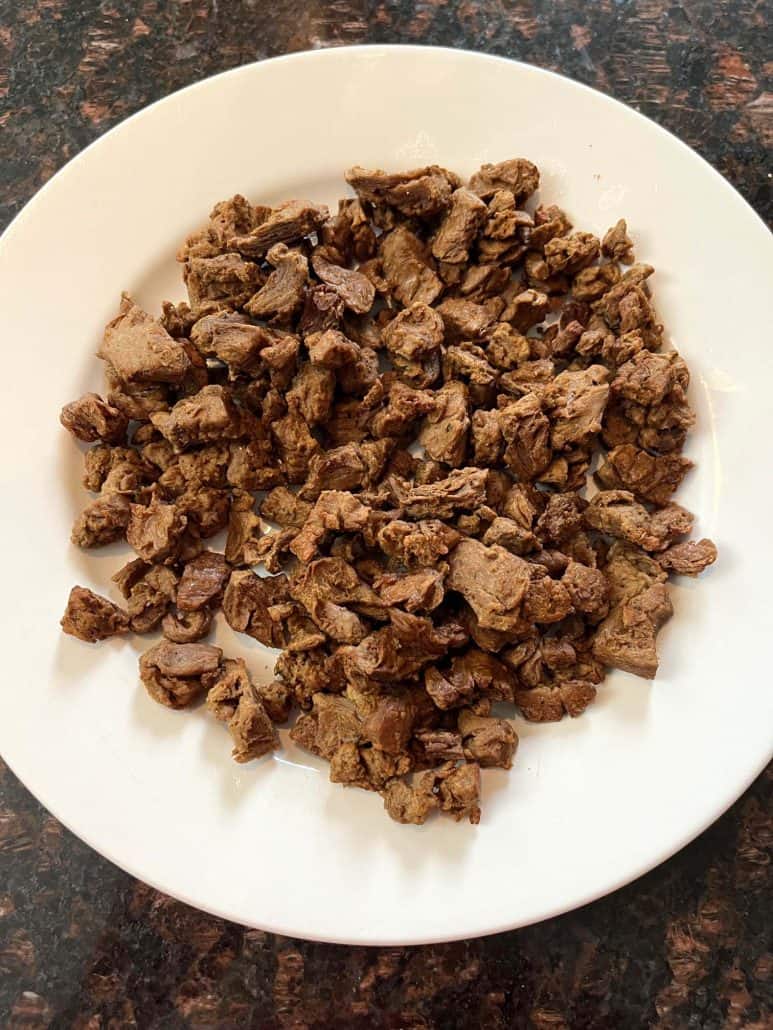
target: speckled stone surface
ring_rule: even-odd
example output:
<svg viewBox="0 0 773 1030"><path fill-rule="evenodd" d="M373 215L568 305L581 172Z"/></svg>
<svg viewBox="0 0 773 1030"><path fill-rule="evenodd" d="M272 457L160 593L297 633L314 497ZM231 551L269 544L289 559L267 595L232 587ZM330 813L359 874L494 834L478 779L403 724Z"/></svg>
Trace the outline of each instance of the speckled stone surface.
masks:
<svg viewBox="0 0 773 1030"><path fill-rule="evenodd" d="M10 1028L220 1027L423 1030L434 1028L669 1028L766 1029L773 1026L772 855L773 849L773 773L770 769L715 826L664 866L605 900L539 926L487 939L415 949L367 949L311 944L246 930L188 909L133 880L91 852L38 806L8 770L0 765L0 1022ZM770 153L773 142L773 63L770 50L771 12L764 0L623 0L540 2L536 0L331 0L242 0L102 0L0 0L0 225L4 225L62 164L109 127L146 104L196 79L252 60L294 50L358 42L420 42L484 50L553 68L626 101L679 135L725 174L766 220L773 218Z"/></svg>

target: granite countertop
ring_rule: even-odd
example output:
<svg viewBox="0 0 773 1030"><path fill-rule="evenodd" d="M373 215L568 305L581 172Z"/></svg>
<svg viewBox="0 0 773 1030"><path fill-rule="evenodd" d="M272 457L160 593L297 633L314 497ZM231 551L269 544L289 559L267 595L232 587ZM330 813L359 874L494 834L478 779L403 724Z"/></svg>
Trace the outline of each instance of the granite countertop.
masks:
<svg viewBox="0 0 773 1030"><path fill-rule="evenodd" d="M773 947L770 940L773 832L773 769L769 769L719 822L662 867L604 900L535 927L480 940L410 949L366 949L305 943L239 927L197 912L131 879L83 845L41 808L0 762L0 1020L9 1028L225 1027L426 1030L433 1028L710 1028L762 1030L773 1025ZM476 49L533 62L597 87L648 114L694 147L734 184L765 220L773 216L769 158L773 135L773 66L769 51L770 12L763 0L514 0L277 0L269 5L256 0L17 0L0 6L0 127L0 228L74 154L118 121L163 95L214 72L287 51L363 42L419 42Z"/></svg>

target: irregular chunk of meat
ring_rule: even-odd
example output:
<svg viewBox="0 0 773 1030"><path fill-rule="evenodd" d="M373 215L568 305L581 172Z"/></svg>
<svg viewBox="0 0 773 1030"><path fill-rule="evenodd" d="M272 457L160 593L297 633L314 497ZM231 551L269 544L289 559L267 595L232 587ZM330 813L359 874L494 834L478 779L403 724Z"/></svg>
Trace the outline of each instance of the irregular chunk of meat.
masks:
<svg viewBox="0 0 773 1030"><path fill-rule="evenodd" d="M598 255L600 247L599 241L593 234L585 232L576 232L568 235L555 237L545 244L544 253L550 274L560 273L573 275L592 263Z"/></svg>
<svg viewBox="0 0 773 1030"><path fill-rule="evenodd" d="M178 609L182 611L196 611L213 602L221 593L230 574L229 566L224 555L216 552L206 551L185 565L179 582L176 601Z"/></svg>
<svg viewBox="0 0 773 1030"><path fill-rule="evenodd" d="M439 297L443 290L443 284L433 269L424 246L415 234L405 227L400 226L385 236L381 244L381 251L384 275L389 286L397 300L407 307L417 302L431 304Z"/></svg>
<svg viewBox="0 0 773 1030"><path fill-rule="evenodd" d="M312 267L315 273L321 281L335 290L343 300L346 307L358 314L363 314L369 312L375 299L375 289L372 283L363 275L359 272L339 266L329 260L318 250L312 257Z"/></svg>
<svg viewBox="0 0 773 1030"><path fill-rule="evenodd" d="M626 219L620 219L614 226L607 231L602 240L602 251L605 256L613 260L628 264L632 264L634 260L633 244L628 235Z"/></svg>
<svg viewBox="0 0 773 1030"><path fill-rule="evenodd" d="M340 662L337 657L328 655L324 649L320 647L303 653L283 653L277 661L275 671L293 692L296 701L305 711L311 707L313 695L318 692L341 693L346 686Z"/></svg>
<svg viewBox="0 0 773 1030"><path fill-rule="evenodd" d="M131 512L131 506L127 497L119 494L109 493L99 497L88 505L77 518L71 533L71 542L82 548L90 548L104 545L123 538L129 523Z"/></svg>
<svg viewBox="0 0 773 1030"><path fill-rule="evenodd" d="M520 292L511 299L502 314L502 322L509 323L517 330L523 333L544 321L549 309L549 298L545 293L535 289L528 289Z"/></svg>
<svg viewBox="0 0 773 1030"><path fill-rule="evenodd" d="M440 810L451 814L456 821L466 818L474 825L480 822L480 767L477 763L471 762L458 766L454 763L449 762L436 769L421 773L417 779L426 778L426 784L432 784L432 792L438 796Z"/></svg>
<svg viewBox="0 0 773 1030"><path fill-rule="evenodd" d="M269 320L273 324L288 325L303 305L306 285L308 281L308 260L299 250L290 250L282 243L274 245L268 253L267 259L274 269L269 276L264 286L254 294L244 307L245 312L256 318Z"/></svg>
<svg viewBox="0 0 773 1030"><path fill-rule="evenodd" d="M126 531L126 539L143 561L151 563L171 564L177 560L184 542L184 534L189 521L176 504L165 504L155 496L148 505L131 504L130 509L130 516Z"/></svg>
<svg viewBox="0 0 773 1030"><path fill-rule="evenodd" d="M676 490L693 464L690 460L677 454L653 455L631 444L624 444L610 451L605 461L598 469L596 474L599 481L605 488L629 490L640 499L664 506Z"/></svg>
<svg viewBox="0 0 773 1030"><path fill-rule="evenodd" d="M121 411L107 403L96 393L87 393L77 400L64 406L60 415L60 422L74 437L85 442L94 442L98 440L113 444L125 443L128 419Z"/></svg>
<svg viewBox="0 0 773 1030"><path fill-rule="evenodd" d="M305 500L315 500L326 489L340 491L350 490L363 486L367 477L367 469L357 444L350 443L317 455L311 461L307 480L298 495Z"/></svg>
<svg viewBox="0 0 773 1030"><path fill-rule="evenodd" d="M227 623L236 631L246 633L268 647L285 647L285 628L282 622L272 619L271 607L282 605L290 599L287 577L283 575L272 577L261 577L248 570L233 571L225 591L222 607Z"/></svg>
<svg viewBox="0 0 773 1030"><path fill-rule="evenodd" d="M272 424L271 428L278 447L280 457L288 479L292 483L303 482L308 472L310 462L320 449L318 442L311 434L307 423L298 409L292 407L282 419Z"/></svg>
<svg viewBox="0 0 773 1030"><path fill-rule="evenodd" d="M322 491L307 519L291 546L292 551L301 562L308 562L313 558L320 544L328 531L359 533L367 527L371 509L362 503L352 494L341 491Z"/></svg>
<svg viewBox="0 0 773 1030"><path fill-rule="evenodd" d="M503 311L501 305L488 302L480 304L468 300L451 298L440 303L436 310L442 317L446 338L449 342L472 341L484 338Z"/></svg>
<svg viewBox="0 0 773 1030"><path fill-rule="evenodd" d="M339 328L344 315L344 304L343 299L339 293L330 287L320 284L307 290L304 302L303 310L298 323L298 330L301 334L306 335L331 329Z"/></svg>
<svg viewBox="0 0 773 1030"><path fill-rule="evenodd" d="M129 629L129 623L127 613L107 599L82 586L75 586L71 590L65 612L60 623L64 633L74 636L86 642L95 642L116 635L124 633Z"/></svg>
<svg viewBox="0 0 773 1030"><path fill-rule="evenodd" d="M401 780L392 780L383 792L385 810L392 819L403 824L409 824L422 825L432 811L438 808L439 803L432 789L432 782L424 781L421 789L410 785Z"/></svg>
<svg viewBox="0 0 773 1030"><path fill-rule="evenodd" d="M485 469L466 468L451 471L446 478L437 482L410 487L391 476L391 482L400 505L408 515L417 519L432 518L451 518L458 510L471 511L486 503L486 485L488 473Z"/></svg>
<svg viewBox="0 0 773 1030"><path fill-rule="evenodd" d="M303 605L316 625L329 637L338 642L352 644L358 643L367 634L367 626L349 607L355 607L364 613L384 617L385 606L375 591L361 580L351 565L339 558L322 558L308 564L293 577L290 586L290 594Z"/></svg>
<svg viewBox="0 0 773 1030"><path fill-rule="evenodd" d="M234 307L239 307L251 297L262 283L263 279L259 266L251 262L244 261L236 254L228 253L209 257L191 257L186 263L184 271L184 280L186 284L191 307L195 312L208 302L215 302Z"/></svg>
<svg viewBox="0 0 773 1030"><path fill-rule="evenodd" d="M107 326L97 355L107 362L122 382L127 384L148 383L180 384L190 369L190 361L182 344L171 337L159 323L135 304L128 296L124 294L118 314Z"/></svg>
<svg viewBox="0 0 773 1030"><path fill-rule="evenodd" d="M470 426L468 389L464 383L453 381L445 384L434 396L434 409L427 414L418 438L429 458L457 468L464 463Z"/></svg>
<svg viewBox="0 0 773 1030"><path fill-rule="evenodd" d="M151 418L153 424L178 452L192 445L235 439L243 434L243 424L239 412L229 392L220 385L207 385L193 396L185 398L177 403L171 411L154 414Z"/></svg>
<svg viewBox="0 0 773 1030"><path fill-rule="evenodd" d="M311 504L301 499L294 493L285 487L279 486L269 492L260 504L260 513L264 518L276 523L280 526L300 528L306 520L312 508Z"/></svg>
<svg viewBox="0 0 773 1030"><path fill-rule="evenodd" d="M445 570L441 567L420 569L416 571L401 574L389 573L377 577L372 585L386 606L402 606L409 612L432 611L442 603L444 595L443 583Z"/></svg>
<svg viewBox="0 0 773 1030"><path fill-rule="evenodd" d="M254 376L262 367L261 352L275 344L283 337L277 331L258 326L216 318L209 335L211 342L207 349L210 355L228 365L233 377L240 372Z"/></svg>
<svg viewBox="0 0 773 1030"><path fill-rule="evenodd" d="M261 258L278 244L294 243L320 229L329 216L329 210L323 205L318 205L302 200L289 200L275 207L267 219L247 233L236 232L228 241L228 246L251 258Z"/></svg>
<svg viewBox="0 0 773 1030"><path fill-rule="evenodd" d="M470 179L470 189L483 198L491 197L496 191L506 191L512 194L516 203L520 203L538 189L540 178L538 168L531 162L524 158L514 158L494 164L490 163L484 164Z"/></svg>
<svg viewBox="0 0 773 1030"><path fill-rule="evenodd" d="M458 264L468 261L469 249L476 235L488 218L488 208L476 194L462 187L452 193L450 205L434 238L432 246L432 253L436 260Z"/></svg>
<svg viewBox="0 0 773 1030"><path fill-rule="evenodd" d="M515 699L516 705L527 720L535 722L549 722L561 720L566 712L574 717L579 716L596 697L596 689L592 683L580 680L568 680L555 686L538 686L531 689L517 691Z"/></svg>
<svg viewBox="0 0 773 1030"><path fill-rule="evenodd" d="M423 303L414 303L400 312L388 323L383 332L383 340L389 352L393 357L411 362L424 360L438 350L444 339L444 325L443 320L436 310Z"/></svg>
<svg viewBox="0 0 773 1030"><path fill-rule="evenodd" d="M377 411L371 419L371 433L378 438L400 436L414 429L417 420L434 410L435 402L434 395L427 391L413 389L398 381L393 381L389 387L386 406Z"/></svg>
<svg viewBox="0 0 773 1030"><path fill-rule="evenodd" d="M661 583L656 583L634 597L616 606L600 626L593 641L593 655L605 664L650 679L655 676L658 666L658 658L656 648L656 636L661 627L674 612L665 586Z"/></svg>
<svg viewBox="0 0 773 1030"><path fill-rule="evenodd" d="M488 546L498 545L517 555L524 555L538 547L538 543L533 533L511 518L497 516L489 525L482 538L482 542Z"/></svg>
<svg viewBox="0 0 773 1030"><path fill-rule="evenodd" d="M471 422L473 453L473 461L475 465L490 467L501 463L504 447L504 439L500 425L499 412L479 409L474 411Z"/></svg>
<svg viewBox="0 0 773 1030"><path fill-rule="evenodd" d="M325 368L336 369L355 363L360 355L360 348L358 344L348 338L339 330L332 329L321 333L312 334L306 338L310 361L314 364Z"/></svg>
<svg viewBox="0 0 773 1030"><path fill-rule="evenodd" d="M141 679L151 697L158 702L173 709L186 707L196 700L216 679L222 658L222 649L213 646L195 643L177 644L164 640L142 655L139 662Z"/></svg>
<svg viewBox="0 0 773 1030"><path fill-rule="evenodd" d="M165 638L176 643L190 643L198 641L207 635L212 625L213 614L207 607L194 612L183 612L176 610L169 611L163 618L161 624L162 633Z"/></svg>
<svg viewBox="0 0 773 1030"><path fill-rule="evenodd" d="M334 373L328 369L312 364L304 364L294 378L292 387L287 394L287 402L291 408L296 407L309 426L313 426L325 423L329 419L332 409L336 382Z"/></svg>
<svg viewBox="0 0 773 1030"><path fill-rule="evenodd" d="M680 575L695 576L699 574L716 561L717 555L717 549L712 541L704 538L698 541L689 541L671 546L658 556L658 561L663 568Z"/></svg>
<svg viewBox="0 0 773 1030"><path fill-rule="evenodd" d="M616 395L641 405L648 406L659 404L676 384L687 387L687 371L684 363L675 352L657 354L647 350L641 350L618 369L611 385L612 392Z"/></svg>
<svg viewBox="0 0 773 1030"><path fill-rule="evenodd" d="M262 534L261 520L254 510L254 500L251 494L244 493L235 497L230 512L224 558L230 564L236 566L257 564L260 558L259 546Z"/></svg>
<svg viewBox="0 0 773 1030"><path fill-rule="evenodd" d="M613 536L620 537L649 551L659 551L664 549L676 538L687 534L691 531L693 519L691 514L676 504L671 503L651 514L636 501L632 492L612 490L599 492L592 500L585 512L585 520L589 526Z"/></svg>
<svg viewBox="0 0 773 1030"><path fill-rule="evenodd" d="M371 713L363 722L362 731L362 738L371 743L376 748L389 754L398 755L404 751L411 735L416 717L416 710L410 699L394 696L381 698Z"/></svg>
<svg viewBox="0 0 773 1030"><path fill-rule="evenodd" d="M498 414L501 431L505 442L504 461L519 479L528 482L538 477L550 464L552 453L550 441L551 429L549 421L543 412L539 397L534 393L528 393L517 401L501 409Z"/></svg>
<svg viewBox="0 0 773 1030"><path fill-rule="evenodd" d="M278 735L258 693L252 683L244 661L227 659L223 663L221 672L209 691L206 704L208 709L220 720L226 723L234 744L232 755L236 761L242 763L263 756L279 747Z"/></svg>
<svg viewBox="0 0 773 1030"><path fill-rule="evenodd" d="M572 605L577 611L592 617L596 617L605 614L608 606L609 588L606 577L602 571L588 567L576 561L570 561L560 583L568 592Z"/></svg>
<svg viewBox="0 0 773 1030"><path fill-rule="evenodd" d="M518 742L518 738L510 723L503 719L495 718L480 718L468 709L462 709L458 717L459 731L462 737L465 756L469 761L477 762L481 768L494 767L510 769Z"/></svg>
<svg viewBox="0 0 773 1030"><path fill-rule="evenodd" d="M461 538L461 534L451 527L438 520L430 519L412 523L396 520L387 523L377 533L378 544L385 553L410 567L417 566L431 566L444 557L454 548Z"/></svg>
<svg viewBox="0 0 773 1030"><path fill-rule="evenodd" d="M559 374L542 394L543 404L551 422L551 444L558 451L572 445L581 444L601 429L602 417L610 392L610 387L607 383L608 371L603 365L593 365L582 371L566 371Z"/></svg>
<svg viewBox="0 0 773 1030"><path fill-rule="evenodd" d="M369 634L356 646L345 646L338 651L348 680L365 692L379 691L379 684L405 682L415 678L423 667L444 654L454 639L453 632L442 627L436 627L428 619L392 609L390 613L391 625Z"/></svg>
<svg viewBox="0 0 773 1030"><path fill-rule="evenodd" d="M453 189L459 185L458 177L437 166L430 166L405 172L391 173L354 166L345 173L346 180L353 188L361 200L375 204L385 204L396 209L408 217L428 217L436 215L448 207Z"/></svg>
<svg viewBox="0 0 773 1030"><path fill-rule="evenodd" d="M588 504L577 493L558 493L550 496L544 510L538 519L535 528L535 533L542 543L547 545L559 543L578 532L584 526L583 513Z"/></svg>
<svg viewBox="0 0 773 1030"><path fill-rule="evenodd" d="M135 559L127 564L112 577L126 600L131 629L138 633L144 633L156 628L175 601L178 579L176 573L168 566L148 564L141 559Z"/></svg>
<svg viewBox="0 0 773 1030"><path fill-rule="evenodd" d="M459 592L470 605L483 627L506 631L518 625L521 617L521 607L529 582L528 566L523 560L498 546L488 547L474 539L464 539L457 545L449 559L448 589Z"/></svg>

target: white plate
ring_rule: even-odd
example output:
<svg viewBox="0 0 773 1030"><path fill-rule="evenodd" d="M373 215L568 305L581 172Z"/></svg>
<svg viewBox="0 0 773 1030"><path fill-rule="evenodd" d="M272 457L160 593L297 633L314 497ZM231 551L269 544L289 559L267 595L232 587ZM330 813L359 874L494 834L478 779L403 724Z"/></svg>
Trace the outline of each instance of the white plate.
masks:
<svg viewBox="0 0 773 1030"><path fill-rule="evenodd" d="M5 544L2 631L5 658L0 697L0 746L12 769L50 810L85 841L131 873L191 904L237 921L289 935L361 944L419 943L495 932L555 915L617 888L667 858L717 818L766 764L773 739L768 647L772 635L769 452L772 430L772 239L750 208L706 163L662 129L607 97L542 70L489 57L438 49L366 47L301 54L244 67L185 89L129 119L79 155L32 200L5 234L0 247L0 326L5 368L0 434L4 485L0 519ZM699 418L688 452L699 464L678 498L699 514L697 530L718 542L720 562L698 582L682 581L673 589L676 615L661 634L662 669L654 684L615 672L583 718L545 725L517 724L521 745L513 771L484 773L483 819L477 828L439 818L418 829L389 822L378 796L328 784L324 765L291 746L274 759L239 767L230 760L227 733L204 710L177 714L153 703L137 681L137 653L148 645L141 637L90 646L60 634L58 624L71 583L104 590L126 551L116 547L89 556L67 544L71 522L87 496L79 484L81 455L56 420L61 404L101 384L101 367L92 354L124 288L150 309L183 294L174 249L217 200L241 190L256 202L299 196L330 202L343 193L342 171L355 162L394 169L436 161L462 173L509 156L529 156L542 170L541 196L566 208L578 226L600 233L622 215L628 219L640 258L656 265L655 300L673 341L693 369L691 397ZM228 655L243 654L257 676L268 675L273 655L223 627L219 636Z"/></svg>

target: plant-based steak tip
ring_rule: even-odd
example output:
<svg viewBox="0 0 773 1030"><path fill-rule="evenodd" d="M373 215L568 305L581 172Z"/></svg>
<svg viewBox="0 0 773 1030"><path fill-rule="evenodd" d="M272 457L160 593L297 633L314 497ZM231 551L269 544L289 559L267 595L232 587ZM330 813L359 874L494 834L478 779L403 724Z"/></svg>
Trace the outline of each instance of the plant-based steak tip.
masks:
<svg viewBox="0 0 773 1030"><path fill-rule="evenodd" d="M202 700L231 733L235 761L248 762L281 746L276 727L296 713L290 739L329 762L331 781L380 793L391 818L421 824L435 811L479 822L482 768L512 766L518 742L512 723L491 713L496 702L515 707L528 721L552 721L585 712L610 667L652 678L658 669L657 632L672 613L667 574L696 575L717 559L711 540L689 541L694 517L672 499L692 463L680 453L695 418L687 399L689 368L676 352L662 350L663 332L650 299L650 265L637 264L624 219L602 237L573 229L567 212L535 200L540 171L523 158L484 165L466 184L438 165L395 174L355 167L345 174L356 196L340 200L337 214L308 200L290 200L272 209L236 196L215 206L206 225L187 239L178 253L189 302L165 303L157 320L125 294L99 349L106 375L105 398L91 393L63 407L61 422L76 439L86 443L84 486L95 495L75 522L72 543L90 549L124 538L137 555L113 577L124 607L77 586L71 593L61 628L84 641L160 629L164 636L140 658L140 677L152 699L174 709ZM204 642L218 609L231 628L281 651L271 683L253 683L245 663ZM225 554L208 550L205 541L226 529Z"/></svg>

